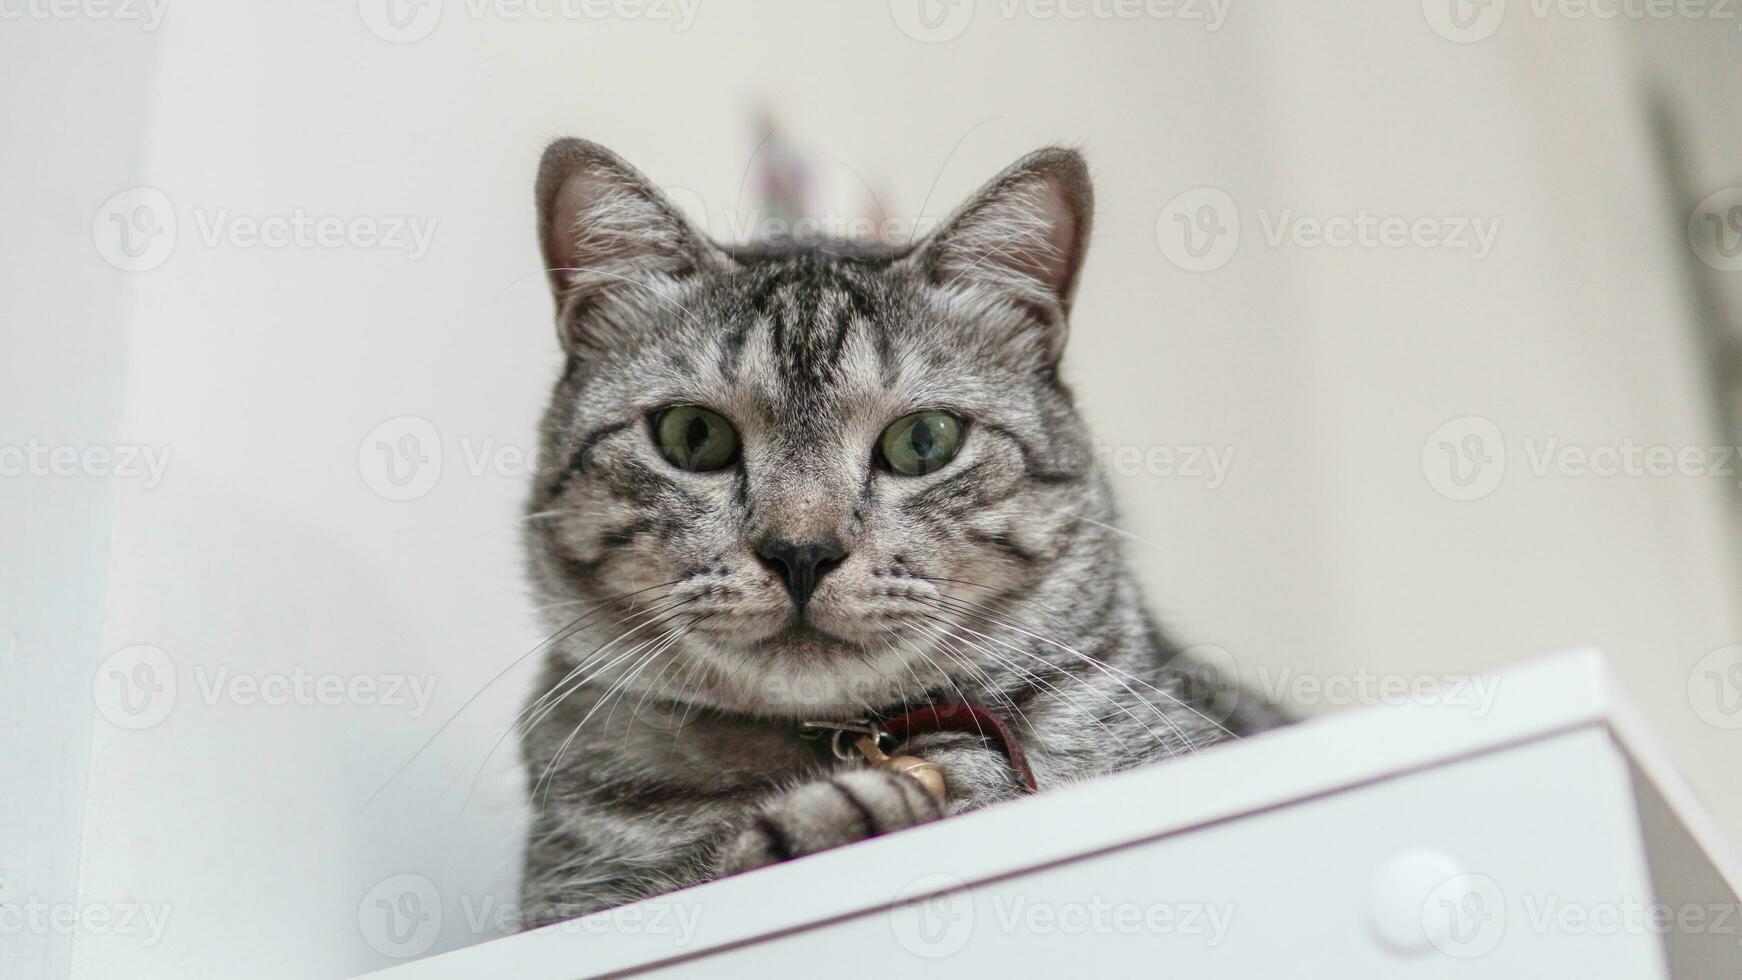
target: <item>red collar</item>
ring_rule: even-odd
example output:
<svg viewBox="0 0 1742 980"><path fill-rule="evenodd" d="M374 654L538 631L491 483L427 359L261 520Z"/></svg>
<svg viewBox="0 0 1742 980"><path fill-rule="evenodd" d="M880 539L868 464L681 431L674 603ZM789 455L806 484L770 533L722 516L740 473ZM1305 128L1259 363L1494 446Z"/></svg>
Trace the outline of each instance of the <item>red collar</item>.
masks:
<svg viewBox="0 0 1742 980"><path fill-rule="evenodd" d="M844 723L805 722L806 728L887 735L897 744L916 736L934 732L960 732L977 734L996 743L1006 756L1027 792L1037 792L1036 780L1013 728L995 713L979 705L962 701L938 701L893 717L867 722Z"/></svg>

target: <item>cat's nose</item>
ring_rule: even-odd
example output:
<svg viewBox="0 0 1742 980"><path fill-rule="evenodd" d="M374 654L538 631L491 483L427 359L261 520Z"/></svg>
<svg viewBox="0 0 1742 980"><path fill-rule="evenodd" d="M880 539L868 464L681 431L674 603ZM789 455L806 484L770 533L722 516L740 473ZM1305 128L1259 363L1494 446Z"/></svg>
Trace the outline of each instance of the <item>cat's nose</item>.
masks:
<svg viewBox="0 0 1742 980"><path fill-rule="evenodd" d="M841 564L847 553L839 541L833 538L815 541L795 542L771 536L757 546L756 553L761 562L781 577L796 606L802 609L815 590L821 578Z"/></svg>

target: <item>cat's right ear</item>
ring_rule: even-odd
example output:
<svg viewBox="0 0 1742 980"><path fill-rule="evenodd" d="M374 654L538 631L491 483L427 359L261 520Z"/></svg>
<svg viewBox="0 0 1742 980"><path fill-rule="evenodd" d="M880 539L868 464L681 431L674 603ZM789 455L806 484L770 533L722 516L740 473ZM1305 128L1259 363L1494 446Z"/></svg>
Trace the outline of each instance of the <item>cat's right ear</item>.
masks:
<svg viewBox="0 0 1742 980"><path fill-rule="evenodd" d="M547 275L557 305L559 332L567 349L584 339L587 309L609 290L659 290L663 284L701 270L720 267L729 262L724 253L692 225L658 188L616 154L590 141L568 138L550 143L542 156L536 186L538 231Z"/></svg>

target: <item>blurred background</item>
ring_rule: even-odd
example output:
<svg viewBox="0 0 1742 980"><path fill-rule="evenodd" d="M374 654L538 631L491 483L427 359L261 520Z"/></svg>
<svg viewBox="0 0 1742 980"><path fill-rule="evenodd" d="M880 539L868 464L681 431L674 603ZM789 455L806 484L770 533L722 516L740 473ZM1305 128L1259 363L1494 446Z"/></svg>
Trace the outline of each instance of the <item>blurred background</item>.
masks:
<svg viewBox="0 0 1742 980"><path fill-rule="evenodd" d="M905 239L1024 151L1059 141L1085 151L1097 182L1095 229L1064 366L1118 483L1131 560L1173 634L1304 716L1453 693L1461 676L1580 645L1600 647L1723 829L1742 836L1742 533L1742 335L1742 12L1721 1L1436 0L1310 4L1277 0L337 0L276 5L180 0L0 0L0 275L5 341L0 370L0 707L9 748L0 753L0 903L143 908L159 925L30 930L3 943L8 971L86 976L341 975L497 936L515 893L524 811L510 724L531 672L505 669L540 639L523 589L516 536L536 417L560 364L532 226L531 181L540 149L562 134L599 140L638 165L720 238L739 238L807 214L835 233ZM371 928L368 908L411 891L446 914L405 936Z"/></svg>

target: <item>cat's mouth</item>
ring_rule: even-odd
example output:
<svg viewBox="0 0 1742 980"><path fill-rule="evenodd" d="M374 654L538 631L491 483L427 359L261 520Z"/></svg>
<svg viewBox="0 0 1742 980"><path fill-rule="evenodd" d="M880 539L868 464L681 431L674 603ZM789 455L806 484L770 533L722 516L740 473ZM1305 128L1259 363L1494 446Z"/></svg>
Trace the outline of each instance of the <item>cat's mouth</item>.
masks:
<svg viewBox="0 0 1742 980"><path fill-rule="evenodd" d="M763 642L768 645L790 647L856 647L860 645L820 628L806 618L802 612L795 611L792 617L778 631Z"/></svg>
<svg viewBox="0 0 1742 980"><path fill-rule="evenodd" d="M760 635L754 630L735 629L727 633L729 644L757 657L784 658L837 657L843 654L867 651L867 643L848 636L843 636L824 628L811 619L796 611L777 626Z"/></svg>

